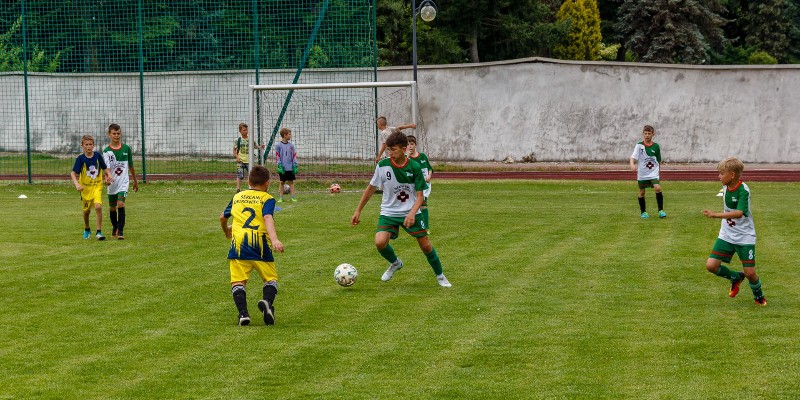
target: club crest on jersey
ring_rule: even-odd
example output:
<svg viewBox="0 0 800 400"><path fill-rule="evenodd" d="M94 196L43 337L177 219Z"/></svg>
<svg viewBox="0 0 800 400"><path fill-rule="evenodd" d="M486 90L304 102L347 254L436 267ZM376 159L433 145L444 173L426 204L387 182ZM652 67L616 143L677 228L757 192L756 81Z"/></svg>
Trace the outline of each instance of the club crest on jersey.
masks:
<svg viewBox="0 0 800 400"><path fill-rule="evenodd" d="M395 196L397 200L403 203L405 202L411 197L408 190L407 185L403 185L396 187L394 190Z"/></svg>
<svg viewBox="0 0 800 400"><path fill-rule="evenodd" d="M86 172L87 176L93 179L97 178L98 174L98 170L96 166L94 165L89 165Z"/></svg>

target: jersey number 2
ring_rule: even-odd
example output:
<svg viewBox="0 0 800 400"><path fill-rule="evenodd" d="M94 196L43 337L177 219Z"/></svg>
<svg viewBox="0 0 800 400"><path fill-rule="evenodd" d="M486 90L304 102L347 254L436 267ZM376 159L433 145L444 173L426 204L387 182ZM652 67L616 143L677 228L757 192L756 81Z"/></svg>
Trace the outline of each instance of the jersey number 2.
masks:
<svg viewBox="0 0 800 400"><path fill-rule="evenodd" d="M249 207L243 209L243 212L249 213L250 215L248 219L244 222L243 227L243 228L247 229L258 230L260 226L261 225L250 225L251 222L255 219L256 215L256 214L255 210Z"/></svg>

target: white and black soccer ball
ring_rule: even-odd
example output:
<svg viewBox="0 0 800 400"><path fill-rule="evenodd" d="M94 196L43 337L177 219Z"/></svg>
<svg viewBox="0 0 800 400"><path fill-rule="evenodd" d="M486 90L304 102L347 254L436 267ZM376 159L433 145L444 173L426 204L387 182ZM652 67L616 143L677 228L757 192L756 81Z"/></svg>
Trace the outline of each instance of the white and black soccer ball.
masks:
<svg viewBox="0 0 800 400"><path fill-rule="evenodd" d="M330 185L329 189L330 193L336 194L341 192L341 188L339 184L335 183L334 183Z"/></svg>
<svg viewBox="0 0 800 400"><path fill-rule="evenodd" d="M343 263L336 267L334 274L334 278L337 283L342 286L347 287L352 286L356 281L358 274L356 268L352 265L347 263Z"/></svg>
<svg viewBox="0 0 800 400"><path fill-rule="evenodd" d="M283 187L283 194L290 194L291 190L289 185L288 184L284 184Z"/></svg>

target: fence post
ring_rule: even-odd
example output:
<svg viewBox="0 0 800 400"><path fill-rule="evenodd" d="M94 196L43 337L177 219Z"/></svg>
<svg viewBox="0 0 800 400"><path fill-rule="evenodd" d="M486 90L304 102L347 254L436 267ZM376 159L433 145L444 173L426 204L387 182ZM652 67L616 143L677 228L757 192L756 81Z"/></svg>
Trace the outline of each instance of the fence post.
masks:
<svg viewBox="0 0 800 400"><path fill-rule="evenodd" d="M21 4L22 22L23 52L23 68L25 108L26 138L27 163L28 179L28 183L32 183L32 172L30 130L29 94L28 78L27 61L28 57L27 52L27 26L25 4L25 0L22 0Z"/></svg>
<svg viewBox="0 0 800 400"><path fill-rule="evenodd" d="M138 56L139 62L139 80L140 102L140 117L141 139L142 174L142 178L143 182L147 183L146 155L145 130L145 107L144 100L143 51L143 9L142 0L138 0L138 32L139 52Z"/></svg>
<svg viewBox="0 0 800 400"><path fill-rule="evenodd" d="M258 0L253 0L253 16L254 56L255 78L255 84L259 85L260 65L260 55L258 22ZM256 118L255 122L251 122L252 125L250 133L254 139L257 137L259 141L253 143L263 143L263 133L261 128L260 113L256 113ZM267 157L267 154L259 149L259 165L264 165ZM256 96L256 110L260 110L259 102L260 98Z"/></svg>

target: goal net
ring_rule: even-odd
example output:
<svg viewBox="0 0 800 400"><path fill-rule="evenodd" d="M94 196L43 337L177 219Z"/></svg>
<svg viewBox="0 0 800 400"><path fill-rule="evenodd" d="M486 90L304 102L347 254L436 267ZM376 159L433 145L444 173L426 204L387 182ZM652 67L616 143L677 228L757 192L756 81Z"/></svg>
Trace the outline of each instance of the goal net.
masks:
<svg viewBox="0 0 800 400"><path fill-rule="evenodd" d="M281 139L279 130L285 127L292 131L292 141L297 149L300 177L324 178L368 178L373 172L375 159L381 143L375 120L380 116L385 116L390 127L416 122L418 128L406 130L405 134L415 134L419 145L423 145L425 139L419 135L425 130L418 116L416 100L416 84L412 81L332 83L309 84L250 85L250 110L251 141L267 146L261 157L251 157L251 163L258 161L274 171L275 160L274 147Z"/></svg>

